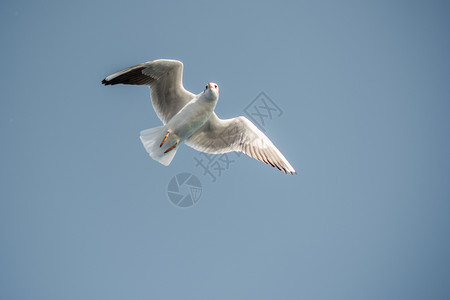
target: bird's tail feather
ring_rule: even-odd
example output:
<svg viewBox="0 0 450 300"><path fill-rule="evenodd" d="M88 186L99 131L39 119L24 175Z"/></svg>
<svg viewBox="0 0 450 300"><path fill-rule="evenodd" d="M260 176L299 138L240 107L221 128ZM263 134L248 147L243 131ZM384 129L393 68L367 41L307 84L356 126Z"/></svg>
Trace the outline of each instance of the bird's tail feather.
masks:
<svg viewBox="0 0 450 300"><path fill-rule="evenodd" d="M165 152L177 142L170 134L167 139L166 139L163 146L160 146L165 137L167 133L167 125L163 126L147 129L140 132L140 139L146 150L153 159L157 161L166 166L170 164L176 153L178 147L175 147L166 153Z"/></svg>

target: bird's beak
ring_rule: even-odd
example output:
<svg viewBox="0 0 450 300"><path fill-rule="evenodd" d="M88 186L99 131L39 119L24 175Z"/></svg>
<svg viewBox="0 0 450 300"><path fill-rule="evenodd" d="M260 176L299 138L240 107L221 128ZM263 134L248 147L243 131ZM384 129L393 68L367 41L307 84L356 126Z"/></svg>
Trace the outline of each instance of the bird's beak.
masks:
<svg viewBox="0 0 450 300"><path fill-rule="evenodd" d="M210 84L212 83L208 83L209 86L212 90L213 86Z"/></svg>

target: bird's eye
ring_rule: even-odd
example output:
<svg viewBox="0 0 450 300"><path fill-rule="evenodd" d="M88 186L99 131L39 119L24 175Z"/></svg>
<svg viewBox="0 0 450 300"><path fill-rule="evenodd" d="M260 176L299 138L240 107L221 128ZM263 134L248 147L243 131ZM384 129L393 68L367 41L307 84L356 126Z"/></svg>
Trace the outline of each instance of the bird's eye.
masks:
<svg viewBox="0 0 450 300"><path fill-rule="evenodd" d="M215 89L216 88L219 86L215 85Z"/></svg>
<svg viewBox="0 0 450 300"><path fill-rule="evenodd" d="M206 85L205 89L208 89L208 85Z"/></svg>

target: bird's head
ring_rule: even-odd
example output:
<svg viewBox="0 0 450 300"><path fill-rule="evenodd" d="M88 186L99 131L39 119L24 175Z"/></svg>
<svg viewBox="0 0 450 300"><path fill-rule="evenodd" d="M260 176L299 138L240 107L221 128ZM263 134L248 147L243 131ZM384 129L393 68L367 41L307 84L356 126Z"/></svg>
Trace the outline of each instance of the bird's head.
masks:
<svg viewBox="0 0 450 300"><path fill-rule="evenodd" d="M219 96L219 88L217 84L211 82L206 85L205 90L204 92L207 97L211 99L217 99Z"/></svg>

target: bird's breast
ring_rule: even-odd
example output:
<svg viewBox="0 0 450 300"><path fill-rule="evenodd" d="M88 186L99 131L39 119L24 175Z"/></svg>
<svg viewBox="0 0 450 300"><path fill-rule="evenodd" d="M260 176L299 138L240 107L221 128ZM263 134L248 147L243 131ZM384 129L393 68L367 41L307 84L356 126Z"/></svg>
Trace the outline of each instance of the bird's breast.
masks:
<svg viewBox="0 0 450 300"><path fill-rule="evenodd" d="M176 134L180 139L182 141L188 138L202 126L203 126L210 117L215 108L215 104L210 101L205 101L204 102L202 98L187 104L184 108L177 113L169 122L169 127L172 133Z"/></svg>

